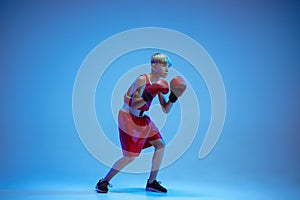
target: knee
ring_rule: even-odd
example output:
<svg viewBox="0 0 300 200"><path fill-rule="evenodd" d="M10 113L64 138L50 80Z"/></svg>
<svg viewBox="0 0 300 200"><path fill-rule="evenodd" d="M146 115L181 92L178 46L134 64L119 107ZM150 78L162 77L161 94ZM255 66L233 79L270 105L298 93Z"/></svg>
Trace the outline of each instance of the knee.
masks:
<svg viewBox="0 0 300 200"><path fill-rule="evenodd" d="M159 140L159 142L158 140L154 146L155 149L158 150L163 151L165 148L165 143L161 140Z"/></svg>
<svg viewBox="0 0 300 200"><path fill-rule="evenodd" d="M125 156L124 158L128 164L129 163L130 163L134 161L135 159L135 157L129 156Z"/></svg>

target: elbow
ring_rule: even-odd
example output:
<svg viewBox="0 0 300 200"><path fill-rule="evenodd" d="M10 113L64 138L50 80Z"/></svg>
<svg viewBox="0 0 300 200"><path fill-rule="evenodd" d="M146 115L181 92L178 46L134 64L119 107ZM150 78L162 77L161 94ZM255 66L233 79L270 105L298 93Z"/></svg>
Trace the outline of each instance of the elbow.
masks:
<svg viewBox="0 0 300 200"><path fill-rule="evenodd" d="M167 109L163 107L162 109L164 113L168 114L170 111L170 109Z"/></svg>

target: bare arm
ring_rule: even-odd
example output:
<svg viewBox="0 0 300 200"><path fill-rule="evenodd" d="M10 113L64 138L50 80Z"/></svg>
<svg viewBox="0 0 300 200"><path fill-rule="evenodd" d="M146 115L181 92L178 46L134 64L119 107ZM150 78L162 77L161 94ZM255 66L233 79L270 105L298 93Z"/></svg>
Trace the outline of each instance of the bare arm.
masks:
<svg viewBox="0 0 300 200"><path fill-rule="evenodd" d="M145 77L143 76L139 76L133 84L129 89L127 93L127 94L129 93L133 94L132 97L132 102L131 106L133 109L137 109L141 107L146 103L141 96L141 92L143 92L143 90L142 90L145 85Z"/></svg>
<svg viewBox="0 0 300 200"><path fill-rule="evenodd" d="M169 113L169 112L171 109L173 105L174 104L169 101L170 100L166 101L166 100L162 94L163 93L158 93L159 102L160 102L163 112L168 113Z"/></svg>

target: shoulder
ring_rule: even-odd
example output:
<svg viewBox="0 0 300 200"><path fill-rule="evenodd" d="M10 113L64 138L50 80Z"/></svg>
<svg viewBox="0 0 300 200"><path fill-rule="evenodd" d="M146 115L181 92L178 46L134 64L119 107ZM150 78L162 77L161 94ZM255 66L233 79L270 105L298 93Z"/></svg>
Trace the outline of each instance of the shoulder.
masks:
<svg viewBox="0 0 300 200"><path fill-rule="evenodd" d="M140 77L139 75L133 83L131 87L131 91L132 91L131 93L135 91L139 88L143 87L144 86L146 82L146 78L142 75L140 75Z"/></svg>
<svg viewBox="0 0 300 200"><path fill-rule="evenodd" d="M145 84L146 82L146 77L143 75L139 75L141 76L138 76L135 82L136 82L136 85L141 86Z"/></svg>

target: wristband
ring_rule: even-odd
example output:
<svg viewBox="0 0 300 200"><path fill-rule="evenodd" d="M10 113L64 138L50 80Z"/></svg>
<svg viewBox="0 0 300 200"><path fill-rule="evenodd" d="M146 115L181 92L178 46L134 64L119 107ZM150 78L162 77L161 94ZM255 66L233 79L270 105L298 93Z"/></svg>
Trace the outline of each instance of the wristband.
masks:
<svg viewBox="0 0 300 200"><path fill-rule="evenodd" d="M178 98L177 97L173 92L172 90L169 96L169 100L171 103L175 103L176 102Z"/></svg>
<svg viewBox="0 0 300 200"><path fill-rule="evenodd" d="M150 92L149 91L148 89L144 94L143 96L143 100L146 102L148 102L152 100L153 98Z"/></svg>

